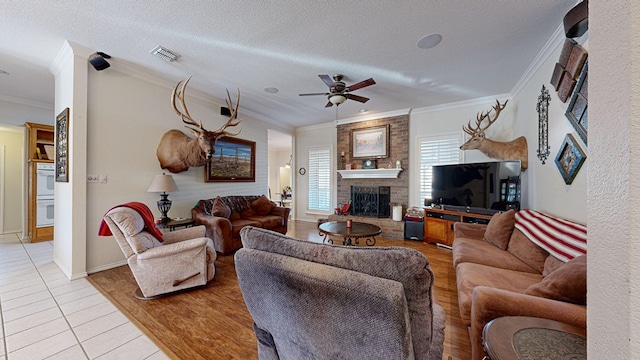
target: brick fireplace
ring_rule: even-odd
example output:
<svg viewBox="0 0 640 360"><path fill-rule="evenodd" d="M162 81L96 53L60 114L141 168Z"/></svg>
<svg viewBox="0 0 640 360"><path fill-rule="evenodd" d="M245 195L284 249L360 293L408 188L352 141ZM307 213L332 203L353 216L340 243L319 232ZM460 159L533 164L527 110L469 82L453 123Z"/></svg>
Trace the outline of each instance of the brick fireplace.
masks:
<svg viewBox="0 0 640 360"><path fill-rule="evenodd" d="M351 186L351 199L350 213L353 215L358 216L382 218L388 218L390 215L390 187L386 186L382 186L378 187L374 186Z"/></svg>
<svg viewBox="0 0 640 360"><path fill-rule="evenodd" d="M352 130L389 125L389 157L376 159L376 168L395 168L396 161L400 161L403 170L397 178L357 178L343 179L339 174L337 181L337 199L339 204L345 204L351 200L351 187L386 187L389 196L383 200L386 204L379 204L387 209L383 217L370 215L366 216L358 215L367 222L379 224L383 229L383 236L399 239L404 238L402 222L393 222L390 218L391 214L390 207L400 205L405 209L408 205L409 177L408 173L409 167L409 114L395 116L365 121L341 124L337 125L337 163L341 171L346 163L353 164L355 169L361 169L364 158L351 158L351 146L350 139ZM394 232L385 234L385 228ZM344 160L340 155L343 151L345 155Z"/></svg>

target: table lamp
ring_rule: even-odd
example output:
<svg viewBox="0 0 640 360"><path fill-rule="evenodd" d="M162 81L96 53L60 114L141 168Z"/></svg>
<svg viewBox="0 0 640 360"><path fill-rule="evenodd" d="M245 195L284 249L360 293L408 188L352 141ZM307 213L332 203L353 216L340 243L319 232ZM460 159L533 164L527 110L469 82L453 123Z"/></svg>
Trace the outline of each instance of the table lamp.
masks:
<svg viewBox="0 0 640 360"><path fill-rule="evenodd" d="M162 223L166 223L170 221L170 219L167 214L172 205L172 201L168 199L168 195L167 192L173 192L179 190L172 176L164 174L160 175L156 175L147 190L147 192L160 192L161 199L157 202L158 209L161 213L161 219Z"/></svg>

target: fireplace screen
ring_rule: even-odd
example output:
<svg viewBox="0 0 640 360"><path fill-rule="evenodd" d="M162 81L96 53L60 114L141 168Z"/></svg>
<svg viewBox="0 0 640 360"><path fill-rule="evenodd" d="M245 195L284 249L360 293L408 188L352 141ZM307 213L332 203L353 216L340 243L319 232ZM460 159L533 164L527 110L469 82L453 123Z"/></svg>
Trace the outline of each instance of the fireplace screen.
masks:
<svg viewBox="0 0 640 360"><path fill-rule="evenodd" d="M355 216L361 216L381 218L388 218L390 215L390 187L388 186L373 187L351 186L351 214Z"/></svg>

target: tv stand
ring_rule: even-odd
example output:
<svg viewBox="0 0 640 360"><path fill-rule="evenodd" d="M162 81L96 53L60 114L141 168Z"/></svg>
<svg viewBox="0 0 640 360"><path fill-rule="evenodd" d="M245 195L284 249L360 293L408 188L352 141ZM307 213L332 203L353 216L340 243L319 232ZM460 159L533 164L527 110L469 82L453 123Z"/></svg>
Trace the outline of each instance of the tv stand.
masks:
<svg viewBox="0 0 640 360"><path fill-rule="evenodd" d="M459 222L487 224L493 215L488 214L484 214L467 211L448 210L446 205L444 209L428 207L424 209L425 213L424 230L424 240L428 243L435 243L451 247L453 242L454 235L453 226L455 222Z"/></svg>

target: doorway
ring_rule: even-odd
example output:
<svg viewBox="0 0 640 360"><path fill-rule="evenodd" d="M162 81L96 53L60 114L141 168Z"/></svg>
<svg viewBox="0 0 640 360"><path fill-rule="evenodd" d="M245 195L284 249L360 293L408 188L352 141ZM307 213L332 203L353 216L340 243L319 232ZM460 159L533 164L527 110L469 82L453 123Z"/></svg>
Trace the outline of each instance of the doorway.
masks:
<svg viewBox="0 0 640 360"><path fill-rule="evenodd" d="M268 129L268 178L269 196L271 200L281 206L286 206L292 208L289 219L294 219L295 197L295 192L293 188L294 181L293 180L294 172L290 170L294 167L293 148L293 139L292 135L276 130Z"/></svg>

